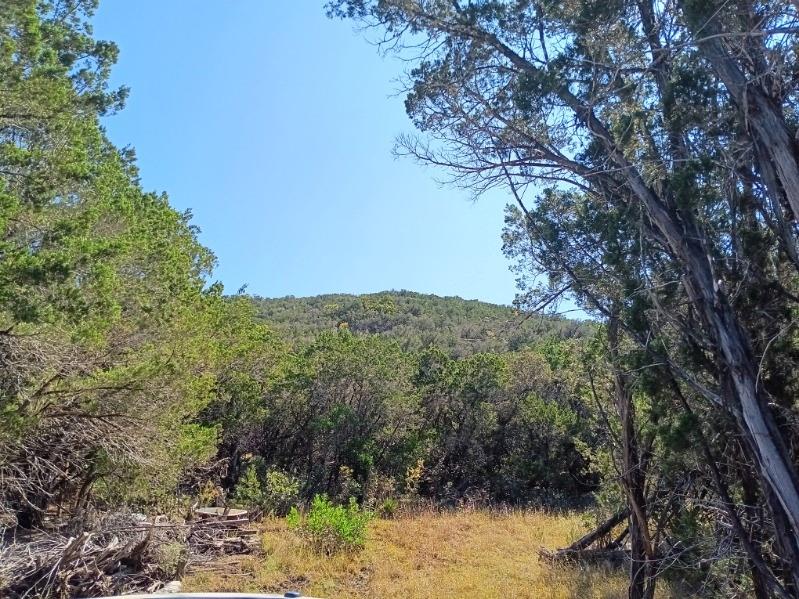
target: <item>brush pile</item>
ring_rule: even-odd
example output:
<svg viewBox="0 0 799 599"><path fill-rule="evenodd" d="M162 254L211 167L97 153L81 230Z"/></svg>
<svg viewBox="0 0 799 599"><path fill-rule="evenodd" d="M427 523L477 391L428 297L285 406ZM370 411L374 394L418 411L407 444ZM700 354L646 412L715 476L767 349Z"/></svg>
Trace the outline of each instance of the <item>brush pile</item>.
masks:
<svg viewBox="0 0 799 599"><path fill-rule="evenodd" d="M159 590L168 582L183 575L187 568L202 568L204 564L224 554L251 553L257 549L257 531L247 526L248 520L225 521L205 520L176 523L160 517L149 523L142 515L122 513L106 516L91 529L73 535L43 530L7 535L0 545L0 596L15 599L30 597L88 597L133 592L151 592Z"/></svg>

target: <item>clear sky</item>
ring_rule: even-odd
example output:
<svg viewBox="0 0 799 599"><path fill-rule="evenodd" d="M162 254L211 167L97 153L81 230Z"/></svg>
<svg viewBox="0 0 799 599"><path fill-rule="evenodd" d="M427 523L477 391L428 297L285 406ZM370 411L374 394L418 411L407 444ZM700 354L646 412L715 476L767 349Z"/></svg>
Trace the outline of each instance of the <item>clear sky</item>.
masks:
<svg viewBox="0 0 799 599"><path fill-rule="evenodd" d="M465 191L437 184L446 174L391 155L394 137L412 128L404 112L402 97L396 97L397 77L407 65L393 58L383 58L348 23L326 19L321 0L102 0L93 25L98 38L114 40L122 52L112 80L132 88L126 109L105 122L114 143L136 147L144 188L167 192L176 209L191 208L203 242L218 255L217 277L231 293L246 283L250 293L266 296L309 295L332 292L364 293L397 288L510 304L514 295L514 279L500 250L504 199L496 196L473 204Z"/></svg>

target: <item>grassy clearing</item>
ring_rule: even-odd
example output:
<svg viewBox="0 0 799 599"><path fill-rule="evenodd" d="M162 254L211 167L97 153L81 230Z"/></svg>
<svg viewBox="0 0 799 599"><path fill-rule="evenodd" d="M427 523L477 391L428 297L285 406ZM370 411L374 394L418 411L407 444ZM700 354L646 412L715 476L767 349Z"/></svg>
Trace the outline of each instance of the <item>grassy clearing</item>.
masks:
<svg viewBox="0 0 799 599"><path fill-rule="evenodd" d="M222 564L214 571L195 574L185 581L186 591L205 591L274 592L299 589L305 594L332 599L357 596L383 598L459 597L476 596L483 598L579 598L612 599L626 597L624 574L599 569L555 568L539 562L537 555L539 547L559 547L578 537L587 528L579 515L556 515L534 512L491 513L482 511L463 511L450 513L424 513L392 520L378 520L372 524L365 549L360 552L325 557L314 553L278 519L264 523L264 556L241 558Z"/></svg>

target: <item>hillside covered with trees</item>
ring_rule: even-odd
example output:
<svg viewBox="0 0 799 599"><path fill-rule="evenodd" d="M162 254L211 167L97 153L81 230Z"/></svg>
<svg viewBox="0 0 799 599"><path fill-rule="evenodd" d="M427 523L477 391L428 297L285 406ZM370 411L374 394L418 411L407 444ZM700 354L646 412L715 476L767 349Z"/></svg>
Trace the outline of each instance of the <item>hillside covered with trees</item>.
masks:
<svg viewBox="0 0 799 599"><path fill-rule="evenodd" d="M306 342L319 333L345 327L356 333L379 334L396 340L405 351L414 351L433 346L441 348L456 358L480 352L498 352L513 351L551 338L564 339L583 337L591 333L591 323L549 315L524 313L510 307L454 297L441 297L405 291L390 291L366 295L330 294L305 298L254 298L258 315L289 339Z"/></svg>

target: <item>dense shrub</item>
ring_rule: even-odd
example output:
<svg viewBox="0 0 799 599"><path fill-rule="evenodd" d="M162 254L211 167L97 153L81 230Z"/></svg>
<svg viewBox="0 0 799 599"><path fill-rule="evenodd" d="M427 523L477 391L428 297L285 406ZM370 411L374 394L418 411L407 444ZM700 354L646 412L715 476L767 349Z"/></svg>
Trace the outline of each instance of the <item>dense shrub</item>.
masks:
<svg viewBox="0 0 799 599"><path fill-rule="evenodd" d="M287 520L290 527L296 530L312 544L313 548L328 555L341 551L355 550L363 547L365 543L368 524L373 517L372 513L358 506L354 498L351 498L346 506L332 504L326 495L315 495L307 514L303 516L296 507L290 511Z"/></svg>

